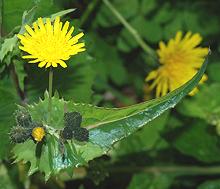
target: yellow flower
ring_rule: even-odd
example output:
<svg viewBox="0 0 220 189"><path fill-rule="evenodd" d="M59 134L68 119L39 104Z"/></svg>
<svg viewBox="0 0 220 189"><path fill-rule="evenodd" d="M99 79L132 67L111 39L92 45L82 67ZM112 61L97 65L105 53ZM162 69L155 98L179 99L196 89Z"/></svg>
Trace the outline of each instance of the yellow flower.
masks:
<svg viewBox="0 0 220 189"><path fill-rule="evenodd" d="M21 57L27 59L33 59L28 62L31 63L38 63L38 67L42 68L42 67L46 66L46 68L51 67L49 66L57 67L59 63L63 68L68 67L64 61L69 59L71 56L83 51L85 51L85 43L78 43L78 40L84 35L82 32L73 37L72 35L74 29L72 26L68 32L69 24L67 20L64 25L60 22L60 18L56 16L54 23L51 23L51 20L47 17L45 25L42 18L38 18L37 22L33 22L33 27L26 25L25 28L27 32L22 35L18 33L17 37L21 40L20 41L23 46L19 46L20 49L28 53L29 54Z"/></svg>
<svg viewBox="0 0 220 189"><path fill-rule="evenodd" d="M45 131L43 127L35 127L32 131L32 135L35 141L39 142L42 141L42 140L45 135Z"/></svg>
<svg viewBox="0 0 220 189"><path fill-rule="evenodd" d="M183 37L182 31L178 31L174 39L169 40L168 44L166 46L163 41L159 43L159 48L157 52L161 66L156 70L151 71L147 77L146 76L146 81L154 80L150 86L150 90L156 89L156 97L162 96L166 94L170 91L172 91L178 88L184 84L188 81L195 75L197 71L201 66L204 61L205 57L208 53L210 49L206 48L198 47L202 40L202 37L198 33L193 35L190 31ZM205 74L200 82L202 83L207 80L207 76ZM195 88L190 94L191 95L195 94L195 92L199 89Z"/></svg>

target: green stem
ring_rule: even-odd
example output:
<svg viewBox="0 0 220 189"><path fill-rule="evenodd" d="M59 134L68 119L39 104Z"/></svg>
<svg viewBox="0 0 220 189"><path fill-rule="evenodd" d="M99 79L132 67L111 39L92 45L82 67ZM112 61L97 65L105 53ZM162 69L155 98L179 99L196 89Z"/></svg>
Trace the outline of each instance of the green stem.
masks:
<svg viewBox="0 0 220 189"><path fill-rule="evenodd" d="M48 105L49 119L49 123L51 119L52 102L52 92L53 78L53 71L51 66L49 73L49 98Z"/></svg>
<svg viewBox="0 0 220 189"><path fill-rule="evenodd" d="M109 1L110 0L103 0L104 4L111 10L114 15L124 26L131 34L137 42L145 52L149 55L155 60L157 60L157 57L155 52L150 46L145 43L145 42L141 37L137 31L127 22L124 18L116 9Z"/></svg>
<svg viewBox="0 0 220 189"><path fill-rule="evenodd" d="M201 166L160 166L158 167L154 166L150 166L148 167L125 167L109 168L111 173L112 172L128 173L131 172L131 173L136 172L141 172L153 174L159 174L163 173L170 174L189 175L220 175L220 166L203 167Z"/></svg>

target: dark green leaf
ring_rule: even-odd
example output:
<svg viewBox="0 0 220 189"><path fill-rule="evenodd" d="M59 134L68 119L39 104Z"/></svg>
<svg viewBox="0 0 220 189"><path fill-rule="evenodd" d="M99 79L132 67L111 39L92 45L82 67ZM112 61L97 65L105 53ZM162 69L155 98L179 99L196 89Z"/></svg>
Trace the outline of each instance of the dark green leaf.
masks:
<svg viewBox="0 0 220 189"><path fill-rule="evenodd" d="M215 118L216 116L220 119L220 108L219 110L220 101L219 94L218 96L220 89L220 85L217 83L215 83L211 85L210 86L206 85L201 86L201 90L193 98L185 99L182 104L178 107L178 110L183 114L187 116L196 117L204 119L208 121L212 121L210 119Z"/></svg>
<svg viewBox="0 0 220 189"><path fill-rule="evenodd" d="M214 132L211 131L212 126L209 131L209 129L207 125L203 122L198 122L190 125L186 128L184 132L183 132L178 136L174 142L175 147L181 152L184 154L191 156L201 161L208 162L220 162L220 155L219 140L217 134L216 136Z"/></svg>
<svg viewBox="0 0 220 189"><path fill-rule="evenodd" d="M141 12L144 14L148 14L153 10L156 8L157 4L155 0L142 0L141 5Z"/></svg>

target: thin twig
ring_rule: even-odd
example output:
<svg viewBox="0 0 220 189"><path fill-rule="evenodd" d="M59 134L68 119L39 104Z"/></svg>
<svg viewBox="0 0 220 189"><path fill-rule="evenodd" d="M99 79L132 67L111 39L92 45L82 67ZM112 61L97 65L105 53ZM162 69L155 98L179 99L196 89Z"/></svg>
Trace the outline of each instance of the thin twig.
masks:
<svg viewBox="0 0 220 189"><path fill-rule="evenodd" d="M52 112L52 93L53 87L52 89L53 83L53 71L52 67L50 67L49 74L49 82L48 86L49 90L48 88L49 92L49 96L48 105L48 111L49 115L48 120L50 124L52 113L51 110Z"/></svg>
<svg viewBox="0 0 220 189"><path fill-rule="evenodd" d="M137 42L145 52L149 55L155 60L157 60L157 58L155 52L150 46L145 43L145 42L141 37L137 31L127 22L124 18L116 9L109 1L110 0L103 0L104 4L111 10L114 15L124 26L131 34L134 37Z"/></svg>
<svg viewBox="0 0 220 189"><path fill-rule="evenodd" d="M220 166L212 166L208 167L198 166L192 166L186 165L188 166L158 166L140 167L136 166L130 167L131 166L121 167L110 167L109 170L111 172L129 173L129 172L133 173L134 172L142 172L152 174L159 174L163 173L170 174L191 175L220 175Z"/></svg>

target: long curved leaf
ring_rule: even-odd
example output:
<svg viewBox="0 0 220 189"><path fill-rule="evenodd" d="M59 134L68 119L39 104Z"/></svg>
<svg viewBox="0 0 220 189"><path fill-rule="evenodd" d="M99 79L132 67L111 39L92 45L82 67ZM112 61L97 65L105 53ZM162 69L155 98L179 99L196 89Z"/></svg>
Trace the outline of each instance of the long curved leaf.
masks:
<svg viewBox="0 0 220 189"><path fill-rule="evenodd" d="M65 111L76 111L80 112L83 118L82 125L83 126L89 129L89 141L82 143L72 140L65 143L66 158L63 160L59 149L59 141L56 136L50 133L50 135L46 137L45 143L41 150L41 156L37 157L35 152L37 148L33 141L27 141L22 144L16 144L13 151L14 151L16 161L22 160L25 162L31 162L31 167L28 174L31 174L38 170L45 173L46 180L52 174L56 174L63 169L75 167L82 165L86 165L88 161L104 154L111 148L114 143L126 137L145 125L150 121L162 114L166 109L172 108L198 84L206 69L207 61L206 61L196 75L188 82L178 89L161 98L156 99L151 101L138 104L124 108L103 108L85 104L77 104L70 101L65 101L56 97L53 97L52 102L52 117L49 123L48 120L48 95L46 94L44 100L40 100L37 104L30 105L27 107L34 121L42 122L44 125L48 125L56 129L62 129L64 126L63 116Z"/></svg>

